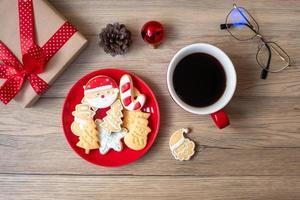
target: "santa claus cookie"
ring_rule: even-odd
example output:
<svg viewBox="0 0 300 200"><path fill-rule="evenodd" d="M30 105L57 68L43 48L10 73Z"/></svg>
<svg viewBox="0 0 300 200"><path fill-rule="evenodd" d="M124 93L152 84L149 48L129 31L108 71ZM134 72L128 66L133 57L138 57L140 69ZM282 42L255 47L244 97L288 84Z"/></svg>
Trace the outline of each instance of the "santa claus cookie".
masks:
<svg viewBox="0 0 300 200"><path fill-rule="evenodd" d="M84 87L84 97L82 101L84 103L86 103L91 106L93 110L101 109L102 108L106 108L110 106L114 103L118 96L119 91L118 86L114 80L110 77L102 75L99 75L89 80L85 86Z"/></svg>
<svg viewBox="0 0 300 200"><path fill-rule="evenodd" d="M181 161L186 160L188 160L194 155L195 151L194 152L195 147L195 143L189 139L184 136L184 133L188 133L189 131L190 130L186 128L182 128L174 132L170 138L169 143L170 149L172 153L172 154L175 158L176 159Z"/></svg>
<svg viewBox="0 0 300 200"><path fill-rule="evenodd" d="M121 101L125 109L126 109L130 111L135 111L140 109L144 106L146 99L145 95L141 94L135 95L133 83L131 76L127 74L126 74L121 77L120 82L119 89L120 87L120 95Z"/></svg>

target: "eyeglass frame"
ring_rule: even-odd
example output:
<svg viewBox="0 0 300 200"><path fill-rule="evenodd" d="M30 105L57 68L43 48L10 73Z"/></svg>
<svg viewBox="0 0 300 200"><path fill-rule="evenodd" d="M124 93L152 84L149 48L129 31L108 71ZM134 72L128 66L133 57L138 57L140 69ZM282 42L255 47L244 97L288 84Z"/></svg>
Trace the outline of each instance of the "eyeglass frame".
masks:
<svg viewBox="0 0 300 200"><path fill-rule="evenodd" d="M266 41L266 40L259 32L259 26L255 19L254 18L248 11L248 10L242 7L238 7L234 2L233 7L226 17L225 24L220 24L220 29L222 30L226 29L230 34L231 36L240 41L245 41L253 39L257 37L259 38L262 43L259 47L256 56L256 60L258 64L262 69L261 75L261 79L266 79L268 74L268 72L275 73L280 72L290 66L291 66L290 62L290 58L288 54L276 43L272 41ZM234 24L229 24L227 23L229 16L236 8L239 13L245 19L247 23L239 23L242 25L246 26L255 33L251 38L243 39L241 39L237 37L229 30ZM278 70L272 71L268 70L270 67L272 55L271 48L281 59L287 63L287 64ZM269 55L268 58L267 64L268 65L264 66L259 62L258 57L259 54L263 46L266 46ZM252 19L257 27L257 30L254 29L254 27L240 9L243 9ZM272 43L276 45L286 56L287 60L274 48L270 45L268 44Z"/></svg>

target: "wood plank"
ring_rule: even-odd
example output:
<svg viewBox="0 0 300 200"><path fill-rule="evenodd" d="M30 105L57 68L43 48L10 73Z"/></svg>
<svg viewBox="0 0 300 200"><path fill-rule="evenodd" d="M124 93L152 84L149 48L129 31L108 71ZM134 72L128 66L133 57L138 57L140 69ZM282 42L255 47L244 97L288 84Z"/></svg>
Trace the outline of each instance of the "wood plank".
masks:
<svg viewBox="0 0 300 200"><path fill-rule="evenodd" d="M205 42L214 44L221 48L232 58L238 73L238 81L237 96L300 96L300 85L298 81L300 77L298 64L300 60L299 52L300 50L298 32L297 28L300 24L300 20L297 16L300 6L300 1L274 1L257 1L253 4L246 1L238 1L239 4L247 8L257 20L263 33L268 39L276 41L289 53L294 66L280 74L271 74L267 80L259 80L260 71L256 63L255 57L257 49L256 41L248 42L239 42L234 39L225 31L219 30L219 24L224 22L226 16L232 6L232 1L228 0L217 5L208 1L171 1L171 7L168 1L128 1L112 3L108 1L89 1L73 0L71 4L67 1L52 0L51 2L85 34L90 41L90 45L74 64L55 82L53 87L43 96L52 97L64 97L71 86L82 76L97 69L108 67L115 67L132 71L146 79L158 95L168 93L165 82L167 67L172 57L178 50L186 45L197 42ZM105 54L98 46L98 34L105 24L117 21L125 23L133 33L133 45L130 52L124 56L114 57ZM155 19L161 21L166 25L167 37L163 44L157 49L153 49L144 44L140 36L140 28L148 19ZM206 18L213 13L214 17ZM135 12L131 11L134 4ZM285 23L292 20L294 23ZM272 9L268 9L270 4Z"/></svg>
<svg viewBox="0 0 300 200"><path fill-rule="evenodd" d="M205 176L229 176L252 175L250 176L260 175L264 176L269 175L279 175L300 176L300 171L299 167L300 163L300 148L288 148L248 149L241 150L233 149L229 149L202 147L197 148L197 152L192 160L187 162L181 162L174 160L166 146L162 148L155 144L150 151L144 157L132 164L117 168L106 168L93 165L80 158L67 147L56 147L56 143L50 150L39 148L38 150L26 149L18 149L14 151L3 151L3 146L0 151L5 152L1 157L1 164L0 173L35 174L71 174L94 175L133 175L137 176L142 175L171 175L192 176L196 175ZM39 145L50 145L45 142ZM35 145L30 145L31 149Z"/></svg>
<svg viewBox="0 0 300 200"><path fill-rule="evenodd" d="M12 104L4 108L0 108L2 115L0 115L1 128L0 135L0 152L6 152L1 155L0 173L27 173L74 174L121 174L148 175L163 174L173 175L177 174L184 175L273 175L277 174L288 175L300 175L300 149L299 123L300 115L298 98L266 97L236 97L228 108L232 121L232 126L221 131L215 128L208 116L196 116L182 111L169 99L159 95L162 117L161 127L158 138L150 152L134 164L117 169L106 169L97 167L87 163L78 157L68 146L63 134L60 122L60 112L63 98L40 99L35 108L22 110L22 112L10 112L18 107ZM188 136L198 144L197 153L192 161L180 163L174 160L171 155L168 146L168 141L172 131L184 127L190 127L194 131Z"/></svg>
<svg viewBox="0 0 300 200"><path fill-rule="evenodd" d="M40 175L31 176L0 175L0 198L8 200L16 199L20 200L31 199L38 199L42 200L51 199L70 199L74 200L91 199L141 199L147 200L156 199L196 199L219 200L246 200L251 199L255 200L270 199L275 200L300 199L300 182L299 177L281 176L276 177L270 176L256 177L258 176L234 177L184 177L178 176L174 177L164 176L137 177L117 176L110 177L100 176L38 176Z"/></svg>
<svg viewBox="0 0 300 200"><path fill-rule="evenodd" d="M292 97L288 98L282 97L235 97L226 109L231 117L231 126L222 130L218 130L214 125L209 116L199 116L188 113L184 111L179 107L167 96L162 95L157 97L160 107L161 114L160 141L167 142L169 137L173 131L183 127L189 127L194 130L190 135L190 137L201 144L208 146L215 146L225 148L251 148L274 147L300 147L300 138L299 134L300 126L299 122L300 118L300 103L298 97ZM45 137L45 139L52 136L59 137L64 142L61 125L61 111L64 99L60 98L42 98L33 109L23 109L18 112L19 106L13 103L5 107L0 107L0 119L1 127L0 131L1 137L40 137Z"/></svg>

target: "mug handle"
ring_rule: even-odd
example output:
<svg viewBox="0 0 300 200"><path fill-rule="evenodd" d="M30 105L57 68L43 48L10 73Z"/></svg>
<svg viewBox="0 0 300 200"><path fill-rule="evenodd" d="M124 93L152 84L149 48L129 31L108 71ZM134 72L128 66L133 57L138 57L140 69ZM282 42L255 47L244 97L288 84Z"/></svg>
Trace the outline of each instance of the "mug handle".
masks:
<svg viewBox="0 0 300 200"><path fill-rule="evenodd" d="M211 116L215 123L218 128L220 129L224 128L230 124L228 116L224 110L222 109L218 111L211 114Z"/></svg>

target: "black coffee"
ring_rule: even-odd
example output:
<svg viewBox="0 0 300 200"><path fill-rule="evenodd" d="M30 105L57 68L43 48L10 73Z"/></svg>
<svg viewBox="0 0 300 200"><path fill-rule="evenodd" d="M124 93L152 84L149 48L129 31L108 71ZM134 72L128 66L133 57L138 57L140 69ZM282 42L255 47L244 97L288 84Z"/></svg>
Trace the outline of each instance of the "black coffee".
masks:
<svg viewBox="0 0 300 200"><path fill-rule="evenodd" d="M175 91L182 101L190 105L196 107L205 107L213 104L223 95L226 85L226 78L224 69L220 62L214 57L210 55L203 53L193 53L183 58L177 65L174 72L173 77L173 83Z"/></svg>

